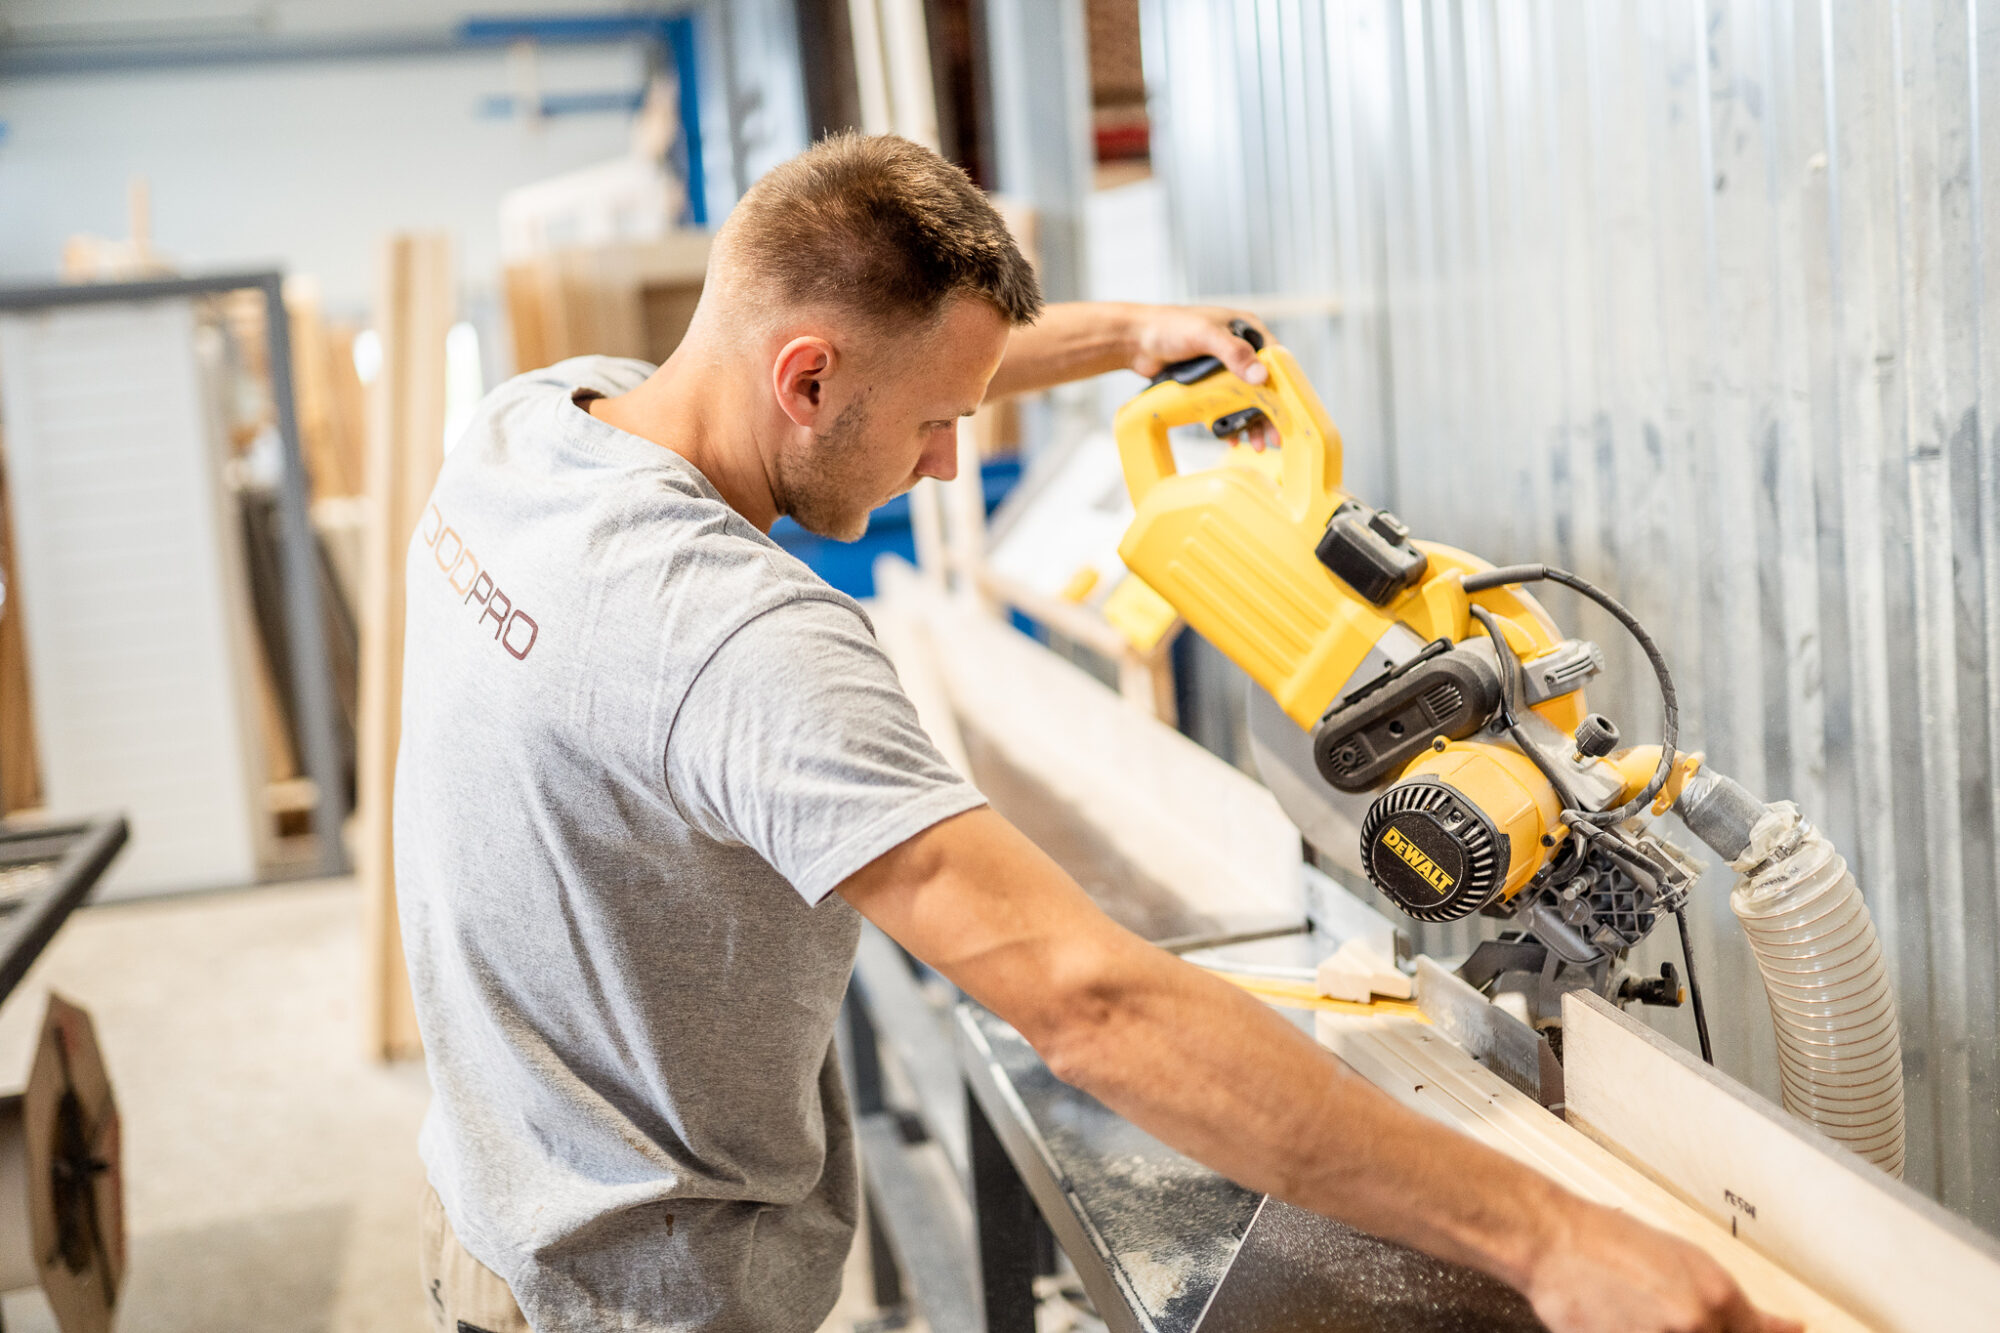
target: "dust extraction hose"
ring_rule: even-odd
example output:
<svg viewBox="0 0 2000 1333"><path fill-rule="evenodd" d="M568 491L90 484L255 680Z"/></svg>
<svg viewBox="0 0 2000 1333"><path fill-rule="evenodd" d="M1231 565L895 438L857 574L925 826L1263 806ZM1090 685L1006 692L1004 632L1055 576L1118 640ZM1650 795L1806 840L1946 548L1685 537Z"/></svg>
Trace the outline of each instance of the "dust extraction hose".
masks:
<svg viewBox="0 0 2000 1333"><path fill-rule="evenodd" d="M1690 828L1724 855L1739 874L1730 902L1748 937L1765 984L1778 1046L1783 1104L1786 1109L1887 1172L1901 1177L1905 1154L1904 1092L1898 1020L1880 942L1855 880L1833 845L1787 801L1765 806L1725 776L1699 771L1678 802Z"/></svg>

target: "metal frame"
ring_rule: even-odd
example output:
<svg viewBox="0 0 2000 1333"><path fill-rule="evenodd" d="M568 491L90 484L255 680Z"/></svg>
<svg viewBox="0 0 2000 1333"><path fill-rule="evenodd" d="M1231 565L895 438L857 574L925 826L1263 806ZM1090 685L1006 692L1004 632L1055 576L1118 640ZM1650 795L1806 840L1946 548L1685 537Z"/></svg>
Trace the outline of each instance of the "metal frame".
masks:
<svg viewBox="0 0 2000 1333"><path fill-rule="evenodd" d="M1038 1214L1075 1268L1093 1307L1112 1333L1157 1333L1150 1323L1137 1312L1100 1242L1069 1196L1062 1171L1035 1128L1035 1122L980 1031L977 1017L969 1005L961 1005L956 1015L958 1061L964 1077L975 1158L972 1185L985 1307L993 1314L986 1326L990 1333L1033 1333L1032 1270L1023 1259L1028 1247L1022 1218ZM1026 1288L1027 1320L1020 1323L1022 1289Z"/></svg>
<svg viewBox="0 0 2000 1333"><path fill-rule="evenodd" d="M1012 1161L994 1125L975 1096L967 1096L967 1109L981 1294L987 1333L1035 1333L1037 1302L1033 1284L1038 1272L1036 1235L1047 1231L1036 1201Z"/></svg>
<svg viewBox="0 0 2000 1333"><path fill-rule="evenodd" d="M958 1057L968 1087L972 1135L974 1203L989 1333L1030 1333L1034 1326L1033 1276L1054 1266L1036 1255L1037 1242L1049 1232L1061 1244L1099 1316L1113 1333L1432 1333L1475 1327L1517 1333L1539 1328L1523 1299L1502 1283L1235 1185L1139 1131L1085 1094L1059 1083L1005 1022L968 1003L956 1010Z"/></svg>
<svg viewBox="0 0 2000 1333"><path fill-rule="evenodd" d="M67 917L81 905L128 838L128 827L123 815L100 815L88 819L50 824L0 823L0 870L56 860L50 884L24 899L0 918L0 1003L11 994Z"/></svg>
<svg viewBox="0 0 2000 1333"><path fill-rule="evenodd" d="M972 1329L981 1324L973 1219L965 1182L969 1152L955 1061L949 1044L902 951L885 936L868 926L862 940L840 1030L863 1168L874 1300L882 1314L876 1328L900 1327L912 1308L936 1329Z"/></svg>
<svg viewBox="0 0 2000 1333"><path fill-rule="evenodd" d="M201 297L254 288L265 297L267 350L276 423L282 444L283 466L279 489L281 560L293 688L299 711L297 720L306 771L318 790L311 826L319 844L318 873L329 876L346 873L349 868L340 836L347 809L333 720L335 703L322 626L316 545L308 513L308 483L302 455L293 390L289 327L282 294L283 273L270 270L127 282L0 288L0 312L21 312L83 305L127 303Z"/></svg>

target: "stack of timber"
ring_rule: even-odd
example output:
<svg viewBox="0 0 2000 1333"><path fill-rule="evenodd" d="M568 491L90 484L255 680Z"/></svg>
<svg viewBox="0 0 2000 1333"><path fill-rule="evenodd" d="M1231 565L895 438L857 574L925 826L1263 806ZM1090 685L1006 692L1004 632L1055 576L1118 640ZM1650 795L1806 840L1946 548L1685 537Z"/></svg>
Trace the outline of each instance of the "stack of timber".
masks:
<svg viewBox="0 0 2000 1333"><path fill-rule="evenodd" d="M314 500L362 495L365 488L365 461L368 426L366 394L354 362L354 342L360 328L352 322L328 321L322 309L317 284L306 278L288 278L283 292L291 331L291 349L300 443Z"/></svg>
<svg viewBox="0 0 2000 1333"><path fill-rule="evenodd" d="M285 579L279 477L268 468L278 427L279 369L270 362L270 307L261 289L241 289L214 298L226 339L228 381L216 397L230 406L228 433L233 453L244 464L230 470L244 546L255 627L260 645L256 673L267 782L266 802L279 834L276 868L321 855L310 833L318 792L301 763L307 722L293 688L293 652ZM356 724L358 579L344 576L358 545L353 508L361 491L366 429L365 394L353 361L354 326L330 324L322 313L318 282L307 275L292 275L283 282L282 299L289 345L286 360L311 523L318 538L315 565L322 640L333 688L335 743L339 753L339 781L351 794Z"/></svg>
<svg viewBox="0 0 2000 1333"><path fill-rule="evenodd" d="M506 301L517 372L538 368L575 356L597 354L636 358L656 364L667 359L685 334L702 290L710 243L707 232L679 231L654 240L555 250L509 262L505 272Z"/></svg>
<svg viewBox="0 0 2000 1333"><path fill-rule="evenodd" d="M383 360L373 388L365 478L371 513L362 612L357 861L363 885L366 1031L371 1052L382 1058L405 1058L421 1052L396 914L392 828L393 782L400 730L405 600L404 554L442 465L445 415L445 340L454 318L453 260L449 238L438 233L392 235L383 243L376 315Z"/></svg>

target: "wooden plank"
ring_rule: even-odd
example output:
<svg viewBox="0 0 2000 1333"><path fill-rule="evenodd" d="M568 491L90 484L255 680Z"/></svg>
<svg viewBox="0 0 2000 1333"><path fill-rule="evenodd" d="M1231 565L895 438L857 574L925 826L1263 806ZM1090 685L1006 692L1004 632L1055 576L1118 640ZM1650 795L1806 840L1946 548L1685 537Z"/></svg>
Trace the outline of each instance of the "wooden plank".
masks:
<svg viewBox="0 0 2000 1333"><path fill-rule="evenodd" d="M961 775L971 779L972 769L938 666L936 655L921 619L913 614L909 598L878 599L870 609L878 640L895 666L901 683L917 712L919 720L946 761ZM884 576L892 582L908 567L887 556L876 565L878 583Z"/></svg>
<svg viewBox="0 0 2000 1333"><path fill-rule="evenodd" d="M1571 1191L1698 1246L1724 1267L1761 1309L1802 1321L1809 1333L1861 1333L1867 1326L1824 1294L1753 1249L1575 1130L1476 1062L1437 1031L1406 1018L1321 1013L1315 1021L1318 1038L1354 1070L1403 1105L1457 1129L1545 1175Z"/></svg>
<svg viewBox="0 0 2000 1333"><path fill-rule="evenodd" d="M1167 635L1148 653L1137 652L1121 632L1089 609L1044 594L984 567L976 573L976 585L985 598L1016 610L1050 630L1109 660L1117 670L1120 696L1161 723L1174 727L1177 713L1171 652L1176 633Z"/></svg>
<svg viewBox="0 0 2000 1333"><path fill-rule="evenodd" d="M12 526L6 483L4 449L0 449L0 580L4 580L5 601L0 603L0 814L39 807L42 800L38 749L32 710L20 587L12 546Z"/></svg>
<svg viewBox="0 0 2000 1333"><path fill-rule="evenodd" d="M1981 1327L2000 1312L2000 1243L1596 997L1571 994L1564 1004L1566 1110L1571 1124L1753 1246L1802 1275L1863 1318L1884 1329L1904 1330Z"/></svg>
<svg viewBox="0 0 2000 1333"><path fill-rule="evenodd" d="M503 272L503 290L512 347L513 369L518 373L549 365L560 358L551 356L547 333L551 317L550 307L552 298L549 288L553 276L546 265L537 259L507 264Z"/></svg>
<svg viewBox="0 0 2000 1333"><path fill-rule="evenodd" d="M517 372L538 368L578 355L612 355L661 362L677 347L702 292L711 238L703 231L678 231L654 240L561 249L509 263L503 276Z"/></svg>
<svg viewBox="0 0 2000 1333"><path fill-rule="evenodd" d="M957 724L986 738L1018 771L1030 775L1103 835L1127 864L1173 890L1187 906L1224 918L1304 919L1299 835L1265 787L1128 703L1096 680L1009 626L936 589L904 563L885 560L876 564L878 600L923 626Z"/></svg>
<svg viewBox="0 0 2000 1333"><path fill-rule="evenodd" d="M391 235L383 244L377 311L383 361L374 385L366 478L374 522L368 536L367 569L361 617L360 729L358 739L357 859L363 888L366 961L364 1007L369 1050L383 1059L418 1055L420 1048L396 913L392 835L393 777L399 740L405 603L403 581L405 551L442 462L445 412L445 338L454 317L453 261L449 238L441 233Z"/></svg>
<svg viewBox="0 0 2000 1333"><path fill-rule="evenodd" d="M361 386L352 359L352 333L333 330L323 317L317 283L297 276L285 282L284 299L290 327L293 373L301 449L313 498L360 494L363 488L363 462L365 455L365 419L352 408Z"/></svg>

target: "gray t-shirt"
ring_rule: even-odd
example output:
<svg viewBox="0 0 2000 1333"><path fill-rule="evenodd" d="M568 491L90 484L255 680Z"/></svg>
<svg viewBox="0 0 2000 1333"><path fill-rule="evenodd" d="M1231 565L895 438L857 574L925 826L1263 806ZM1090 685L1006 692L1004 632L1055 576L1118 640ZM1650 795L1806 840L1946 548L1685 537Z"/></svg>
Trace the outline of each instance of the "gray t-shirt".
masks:
<svg viewBox="0 0 2000 1333"><path fill-rule="evenodd" d="M591 418L572 391L624 392L651 370L639 362L584 357L514 379L490 395L451 452L409 550L402 742L395 789L395 858L401 925L434 1095L419 1144L432 1182L464 1247L507 1280L536 1330L813 1331L834 1303L857 1212L853 1135L831 1038L858 937L859 916L831 890L854 871L934 823L982 803L931 746L860 608L752 527L679 455Z"/></svg>

